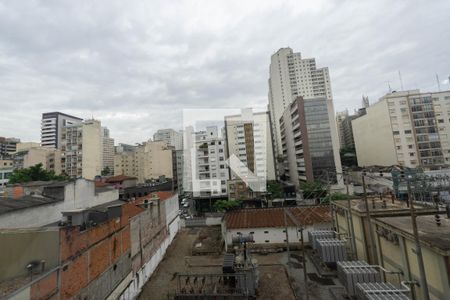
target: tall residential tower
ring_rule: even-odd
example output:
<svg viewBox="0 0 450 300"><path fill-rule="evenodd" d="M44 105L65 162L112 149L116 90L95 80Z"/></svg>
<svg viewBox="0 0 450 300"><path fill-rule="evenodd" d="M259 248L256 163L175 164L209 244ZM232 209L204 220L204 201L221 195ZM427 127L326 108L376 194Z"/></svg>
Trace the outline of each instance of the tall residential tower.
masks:
<svg viewBox="0 0 450 300"><path fill-rule="evenodd" d="M314 58L302 58L300 53L294 53L291 48L282 48L271 56L269 87L269 109L272 126L275 154L278 160L282 155L282 150L280 129L280 125L279 121L285 110L298 96L302 96L304 99L320 97L332 100L332 95L328 68L317 68L316 63Z"/></svg>

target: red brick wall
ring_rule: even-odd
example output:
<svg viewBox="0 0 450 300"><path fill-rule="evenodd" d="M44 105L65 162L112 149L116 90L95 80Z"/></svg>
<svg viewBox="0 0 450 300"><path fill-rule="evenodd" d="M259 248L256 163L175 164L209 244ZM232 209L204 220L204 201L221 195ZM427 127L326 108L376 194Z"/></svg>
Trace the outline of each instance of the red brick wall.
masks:
<svg viewBox="0 0 450 300"><path fill-rule="evenodd" d="M68 299L78 294L80 290L88 285L88 276L89 270L88 257L88 253L84 253L72 261L71 261L69 265L64 266L61 272L61 299Z"/></svg>
<svg viewBox="0 0 450 300"><path fill-rule="evenodd" d="M55 271L50 274L36 282L31 286L31 299L34 300L48 299L50 296L56 293L58 285L57 278L58 280L58 271Z"/></svg>

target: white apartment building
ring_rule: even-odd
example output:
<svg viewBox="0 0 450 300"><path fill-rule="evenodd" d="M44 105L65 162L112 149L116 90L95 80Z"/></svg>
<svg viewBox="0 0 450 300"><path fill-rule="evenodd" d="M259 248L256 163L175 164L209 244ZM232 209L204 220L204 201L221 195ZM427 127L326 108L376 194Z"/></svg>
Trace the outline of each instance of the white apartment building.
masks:
<svg viewBox="0 0 450 300"><path fill-rule="evenodd" d="M51 112L42 114L41 129L41 146L46 147L52 148L56 148L60 149L62 144L61 144L63 128L65 126L76 124L83 122L81 118L76 117L59 112Z"/></svg>
<svg viewBox="0 0 450 300"><path fill-rule="evenodd" d="M192 192L195 198L223 197L227 197L227 181L230 177L226 163L226 140L219 134L217 126L208 126L205 130L194 132L192 128L187 128L185 134L184 157L184 171L183 186L185 191Z"/></svg>
<svg viewBox="0 0 450 300"><path fill-rule="evenodd" d="M103 143L101 121L91 119L78 123L64 126L62 130L61 142L62 158L62 172L72 178L79 178L92 179L101 174L103 163Z"/></svg>
<svg viewBox="0 0 450 300"><path fill-rule="evenodd" d="M183 135L182 131L178 132L172 129L159 129L153 136L153 140L156 141L162 141L166 142L167 145L175 147L175 150L181 150L183 146Z"/></svg>
<svg viewBox="0 0 450 300"><path fill-rule="evenodd" d="M272 141L272 137L269 116L268 112L262 112L254 113L250 107L246 109L242 109L242 113L238 115L228 116L225 117L225 128L227 144L227 158L234 154L243 164L239 174L230 169L231 179L239 179L240 175L246 174L248 169L257 177L263 181L276 179Z"/></svg>
<svg viewBox="0 0 450 300"><path fill-rule="evenodd" d="M294 53L291 48L282 48L271 56L269 87L269 109L272 126L272 130L274 137L274 142L273 140L276 158L282 154L280 127L279 121L284 111L298 95L305 98L326 97L324 98L332 100L332 95L328 68L317 68L314 57L305 59L301 57L301 53Z"/></svg>
<svg viewBox="0 0 450 300"><path fill-rule="evenodd" d="M4 160L0 159L0 191L6 186L9 181L9 178L11 174L12 174L14 169L12 160Z"/></svg>
<svg viewBox="0 0 450 300"><path fill-rule="evenodd" d="M144 183L146 180L157 179L161 176L164 176L168 178L173 178L173 147L169 146L164 141L147 141L136 147L134 151L126 151L118 153L114 156L114 175L124 175L138 178L138 183Z"/></svg>
<svg viewBox="0 0 450 300"><path fill-rule="evenodd" d="M353 133L355 141L356 152L359 166L382 165L380 166L400 165L413 168L418 166L428 169L435 169L445 164L450 165L450 91L427 93L422 93L418 90L409 90L411 91L393 92L381 97L379 101L366 109L367 114L352 121Z"/></svg>
<svg viewBox="0 0 450 300"><path fill-rule="evenodd" d="M102 127L102 131L103 157L103 161L102 170L106 169L104 168L109 168L110 173L109 175L115 174L114 173L114 156L115 152L114 143L114 139L110 137L110 132L108 128L104 127Z"/></svg>

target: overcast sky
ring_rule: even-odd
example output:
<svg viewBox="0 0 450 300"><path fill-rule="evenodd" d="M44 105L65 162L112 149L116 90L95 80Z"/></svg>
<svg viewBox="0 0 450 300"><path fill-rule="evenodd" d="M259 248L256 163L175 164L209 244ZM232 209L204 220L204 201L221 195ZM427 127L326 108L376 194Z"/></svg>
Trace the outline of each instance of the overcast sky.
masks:
<svg viewBox="0 0 450 300"><path fill-rule="evenodd" d="M84 118L93 117L102 121L102 125L109 127L116 142L136 143L147 139L159 128L181 128L182 108L236 108L252 106L261 109L267 105L269 57L280 48L289 46L306 58L315 56L318 67L329 67L336 111L359 108L363 93L373 102L388 91L388 80L393 89L400 89L398 71L401 70L405 89L419 88L425 91L437 90L436 74L440 75L441 89L449 89L448 77L450 73L450 0L418 1L342 1L261 1L173 1L60 1L7 1L0 0L0 136L14 136L26 141L40 141L40 119L43 112L60 111Z"/></svg>

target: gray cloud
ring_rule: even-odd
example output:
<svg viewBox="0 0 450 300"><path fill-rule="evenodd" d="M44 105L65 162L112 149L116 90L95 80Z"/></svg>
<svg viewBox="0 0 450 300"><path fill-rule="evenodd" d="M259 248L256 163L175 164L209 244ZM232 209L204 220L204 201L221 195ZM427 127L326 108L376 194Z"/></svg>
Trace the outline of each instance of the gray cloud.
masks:
<svg viewBox="0 0 450 300"><path fill-rule="evenodd" d="M388 80L394 89L400 89L397 71L401 70L405 88L436 89L435 73L441 75L442 87L448 89L444 82L450 74L450 40L449 1L443 1L253 1L80 1L0 1L0 135L16 136L26 140L39 140L41 112L58 110L85 118L93 116L109 127L116 141L132 143L148 139L158 128L181 127L182 108L209 108L254 106L263 109L267 104L267 84L270 55L281 47L289 46L302 53L304 57L316 57L318 66L329 66L336 110L353 109L359 107L362 94L369 95L371 102L375 101L388 90Z"/></svg>

